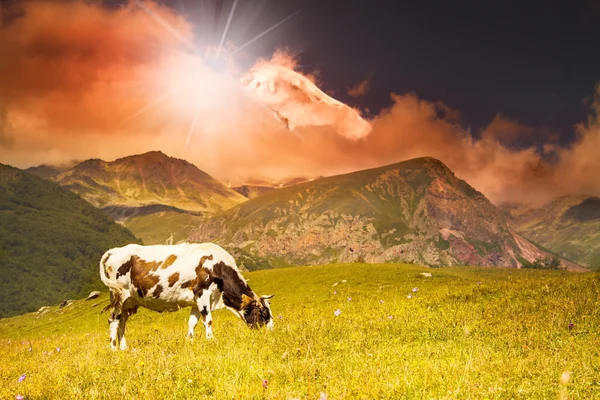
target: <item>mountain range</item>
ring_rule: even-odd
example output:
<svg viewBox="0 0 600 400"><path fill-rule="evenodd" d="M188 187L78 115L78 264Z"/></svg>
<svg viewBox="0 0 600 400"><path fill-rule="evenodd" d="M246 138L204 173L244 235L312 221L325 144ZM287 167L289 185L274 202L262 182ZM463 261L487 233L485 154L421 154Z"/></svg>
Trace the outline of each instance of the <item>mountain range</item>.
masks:
<svg viewBox="0 0 600 400"><path fill-rule="evenodd" d="M558 198L538 208L531 208L520 206L505 207L510 223L514 230L541 246L547 248L563 257L594 269L600 269L600 197L585 195L572 195Z"/></svg>
<svg viewBox="0 0 600 400"><path fill-rule="evenodd" d="M498 209L479 192L457 177L441 161L426 157L378 168L325 178L291 178L284 180L254 179L239 187L229 188L186 161L169 157L160 152L151 152L112 161L88 160L50 177L64 187L79 194L123 224L148 244L188 240L218 242L245 259L250 268L317 263L362 261L373 262L400 261L435 266L450 265L529 266L536 261L549 259L555 252L563 256L562 267L577 271L580 260L525 228L533 210L524 206ZM579 234L575 223L570 235ZM583 262L592 267L594 262Z"/></svg>

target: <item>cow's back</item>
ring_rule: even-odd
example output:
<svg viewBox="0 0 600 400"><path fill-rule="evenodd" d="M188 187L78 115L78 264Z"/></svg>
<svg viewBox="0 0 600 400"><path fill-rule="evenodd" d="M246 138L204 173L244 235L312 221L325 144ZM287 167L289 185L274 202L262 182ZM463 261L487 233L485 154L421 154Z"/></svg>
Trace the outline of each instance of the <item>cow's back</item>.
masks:
<svg viewBox="0 0 600 400"><path fill-rule="evenodd" d="M110 250L106 252L101 261L100 272L103 282L114 291L119 293L122 301L130 297L138 303L146 307L160 311L178 308L194 304L194 294L192 290L192 284L200 278L199 271L203 269L212 270L214 265L222 263L232 268L241 276L232 256L219 246L212 243L184 243L176 245L157 245L147 246L132 244Z"/></svg>

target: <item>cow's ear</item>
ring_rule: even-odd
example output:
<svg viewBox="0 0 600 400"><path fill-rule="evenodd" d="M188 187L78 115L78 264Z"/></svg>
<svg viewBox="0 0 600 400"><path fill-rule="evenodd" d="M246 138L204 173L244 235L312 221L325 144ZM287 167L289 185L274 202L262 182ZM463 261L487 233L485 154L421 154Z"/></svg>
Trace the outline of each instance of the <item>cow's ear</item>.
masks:
<svg viewBox="0 0 600 400"><path fill-rule="evenodd" d="M242 302L241 306L243 310L245 308L254 301L252 298L244 294L242 294Z"/></svg>

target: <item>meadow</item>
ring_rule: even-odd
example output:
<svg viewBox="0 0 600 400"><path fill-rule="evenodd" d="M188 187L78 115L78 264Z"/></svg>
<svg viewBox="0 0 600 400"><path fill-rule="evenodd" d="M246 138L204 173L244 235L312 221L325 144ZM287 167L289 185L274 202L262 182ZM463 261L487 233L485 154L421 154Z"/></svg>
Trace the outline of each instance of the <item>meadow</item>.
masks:
<svg viewBox="0 0 600 400"><path fill-rule="evenodd" d="M0 398L55 399L101 398L120 399L196 398L227 399L600 399L600 274L468 267L431 269L407 264L337 264L333 265L267 270L245 273L253 289L260 294L276 293L271 302L275 320L275 330L250 330L227 310L214 313L214 341L205 340L203 325L196 328L197 337L191 342L185 339L189 310L161 314L143 309L131 318L126 330L130 350L116 352L109 350L107 315L99 312L108 302L108 293L89 301L80 300L61 310L55 305L44 315L30 314L0 320ZM420 272L431 272L431 279L420 276Z"/></svg>

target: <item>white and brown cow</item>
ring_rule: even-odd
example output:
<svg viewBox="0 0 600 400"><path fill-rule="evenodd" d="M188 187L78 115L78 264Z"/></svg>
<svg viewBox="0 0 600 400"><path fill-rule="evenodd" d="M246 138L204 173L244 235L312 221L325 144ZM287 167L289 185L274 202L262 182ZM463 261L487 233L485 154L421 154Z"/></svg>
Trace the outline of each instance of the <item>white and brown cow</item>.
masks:
<svg viewBox="0 0 600 400"><path fill-rule="evenodd" d="M189 322L188 338L193 338L194 330L201 316L206 329L206 338L212 338L212 322L211 311L226 307L251 327L267 326L273 328L273 320L268 300L273 295L259 297L251 289L239 271L232 256L218 245L211 243L195 244L189 243L174 245L145 246L133 244L107 251L100 260L100 275L103 282L110 290L111 302L104 310L114 309L109 319L111 347L116 350L117 342L122 350L127 347L124 335L127 318L135 313L140 306L160 312L176 310L188 306L192 307Z"/></svg>

